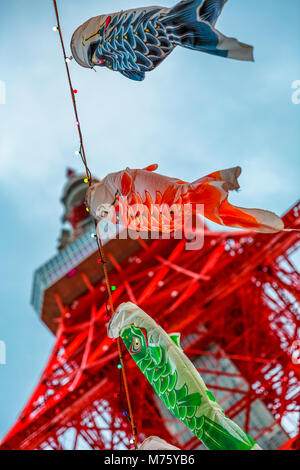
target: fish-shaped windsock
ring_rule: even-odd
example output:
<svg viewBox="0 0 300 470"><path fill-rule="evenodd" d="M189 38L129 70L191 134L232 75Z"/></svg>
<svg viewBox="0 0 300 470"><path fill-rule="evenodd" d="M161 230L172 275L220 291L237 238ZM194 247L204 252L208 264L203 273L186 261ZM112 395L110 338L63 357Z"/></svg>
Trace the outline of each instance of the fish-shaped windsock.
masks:
<svg viewBox="0 0 300 470"><path fill-rule="evenodd" d="M183 422L204 444L209 450L256 450L260 449L251 437L247 434L235 423L226 417L222 409L216 401L213 395L207 388L203 380L192 363L186 356L180 346L178 333L168 335L153 319L131 301L120 305L111 319L108 328L108 336L112 338L121 337L129 353L170 412Z"/></svg>
<svg viewBox="0 0 300 470"><path fill-rule="evenodd" d="M145 73L154 69L171 53L176 46L181 46L219 56L240 60L253 61L253 48L234 39L225 36L215 28L215 24L227 0L183 0L172 8L167 8L155 6L127 10L91 18L83 24L74 32L71 42L71 49L74 58L81 66L91 68L95 66L105 67L119 72L129 79L140 81L145 78Z"/></svg>
<svg viewBox="0 0 300 470"><path fill-rule="evenodd" d="M247 209L231 205L228 201L229 191L239 189L238 178L241 173L241 168L239 167L214 172L191 183L156 173L157 165L151 165L144 169L129 169L109 174L101 181L92 184L87 193L87 203L90 213L98 220L106 219L115 224L120 220L125 228L143 232L152 232L171 233L182 229L182 225L194 214L199 213L208 219L218 224L231 227L247 229L267 233L275 233L284 229L284 225L280 217L269 211L257 209Z"/></svg>

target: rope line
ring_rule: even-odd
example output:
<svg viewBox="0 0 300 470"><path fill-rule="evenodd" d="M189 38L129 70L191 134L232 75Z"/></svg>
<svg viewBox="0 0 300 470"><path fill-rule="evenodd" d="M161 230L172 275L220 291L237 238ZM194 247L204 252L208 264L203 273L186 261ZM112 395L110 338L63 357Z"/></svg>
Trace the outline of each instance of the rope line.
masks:
<svg viewBox="0 0 300 470"><path fill-rule="evenodd" d="M53 0L53 3L61 45L67 74L68 81L72 99L80 143L80 148L79 152L84 165L88 182L88 186L90 187L92 183L91 173L88 167L81 128L79 118L75 96L68 64L66 52L60 22L57 4L56 0ZM132 432L134 439L135 450L138 448L137 442L138 436L133 416L130 397L127 380L126 372L123 360L123 355L120 337L117 337L117 344L122 373L125 392L129 414L129 420L131 424ZM109 302L110 304L112 315L115 313L110 283L109 278L105 253L101 238L97 231L97 224L95 218L94 220L96 231L96 239L105 278Z"/></svg>

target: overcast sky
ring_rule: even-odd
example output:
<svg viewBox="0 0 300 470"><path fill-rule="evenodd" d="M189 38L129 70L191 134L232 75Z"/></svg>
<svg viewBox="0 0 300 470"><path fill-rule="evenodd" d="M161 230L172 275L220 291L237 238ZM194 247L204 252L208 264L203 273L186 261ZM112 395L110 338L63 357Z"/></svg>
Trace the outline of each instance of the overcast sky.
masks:
<svg viewBox="0 0 300 470"><path fill-rule="evenodd" d="M255 63L235 62L178 47L159 68L147 75L144 83L133 82L114 72L101 68L97 73L70 62L74 86L78 91L78 103L90 169L99 177L126 167L138 168L157 162L162 173L192 181L213 171L238 165L242 165L241 190L231 196L231 202L243 206L269 209L281 214L296 202L299 196L299 145L300 105L292 104L292 82L300 79L299 61L300 57L299 0L229 0L217 24L219 31L255 46ZM0 80L6 83L6 104L0 104L0 131L1 277L0 340L5 341L7 349L7 365L0 365L0 438L7 432L33 390L55 340L29 305L33 271L55 254L56 242L61 226L62 207L59 201L67 166L81 171L82 167L74 153L79 147L58 36L51 28L56 24L51 0L11 0L1 5L0 51ZM151 5L153 1L137 0L58 0L64 36L68 50L72 32L89 17L133 7ZM164 0L163 6L171 6L176 2Z"/></svg>

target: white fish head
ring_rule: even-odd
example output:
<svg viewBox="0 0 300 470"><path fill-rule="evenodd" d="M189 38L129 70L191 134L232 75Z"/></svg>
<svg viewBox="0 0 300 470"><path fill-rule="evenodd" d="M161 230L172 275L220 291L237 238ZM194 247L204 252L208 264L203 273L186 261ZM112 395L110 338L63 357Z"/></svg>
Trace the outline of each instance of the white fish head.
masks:
<svg viewBox="0 0 300 470"><path fill-rule="evenodd" d="M116 310L109 323L107 331L108 337L115 338L119 337L122 332L125 328L129 326L137 320L141 314L145 313L137 306L131 302L125 302L121 304Z"/></svg>
<svg viewBox="0 0 300 470"><path fill-rule="evenodd" d="M104 31L103 24L104 26L109 15L99 15L101 16L94 17L90 19L77 28L73 34L71 41L71 47L72 55L76 61L80 65L87 68L91 68L95 65L101 65L100 63L94 64L92 62L93 53L103 39L102 35L100 34L100 30Z"/></svg>
<svg viewBox="0 0 300 470"><path fill-rule="evenodd" d="M115 206L113 202L114 197L112 191L110 191L103 180L91 185L87 192L86 201L87 205L92 216L97 219L102 221L103 220L110 221L116 223L116 217Z"/></svg>

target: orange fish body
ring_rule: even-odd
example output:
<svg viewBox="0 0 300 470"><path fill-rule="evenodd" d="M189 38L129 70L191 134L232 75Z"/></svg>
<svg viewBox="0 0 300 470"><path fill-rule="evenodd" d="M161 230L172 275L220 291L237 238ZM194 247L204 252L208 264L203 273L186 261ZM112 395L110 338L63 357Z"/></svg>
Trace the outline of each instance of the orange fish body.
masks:
<svg viewBox="0 0 300 470"><path fill-rule="evenodd" d="M182 227L183 219L183 214L192 217L199 213L204 216L213 222L230 227L252 230L267 233L275 233L284 229L284 225L280 217L269 211L257 209L247 209L234 206L228 202L229 191L239 189L238 178L241 173L241 168L237 167L212 173L191 183L156 173L157 165L152 165L144 169L128 169L107 175L103 180L92 185L88 191L87 202L91 214L97 219L107 218L116 223L120 218L125 227L141 231L148 231L173 232Z"/></svg>

